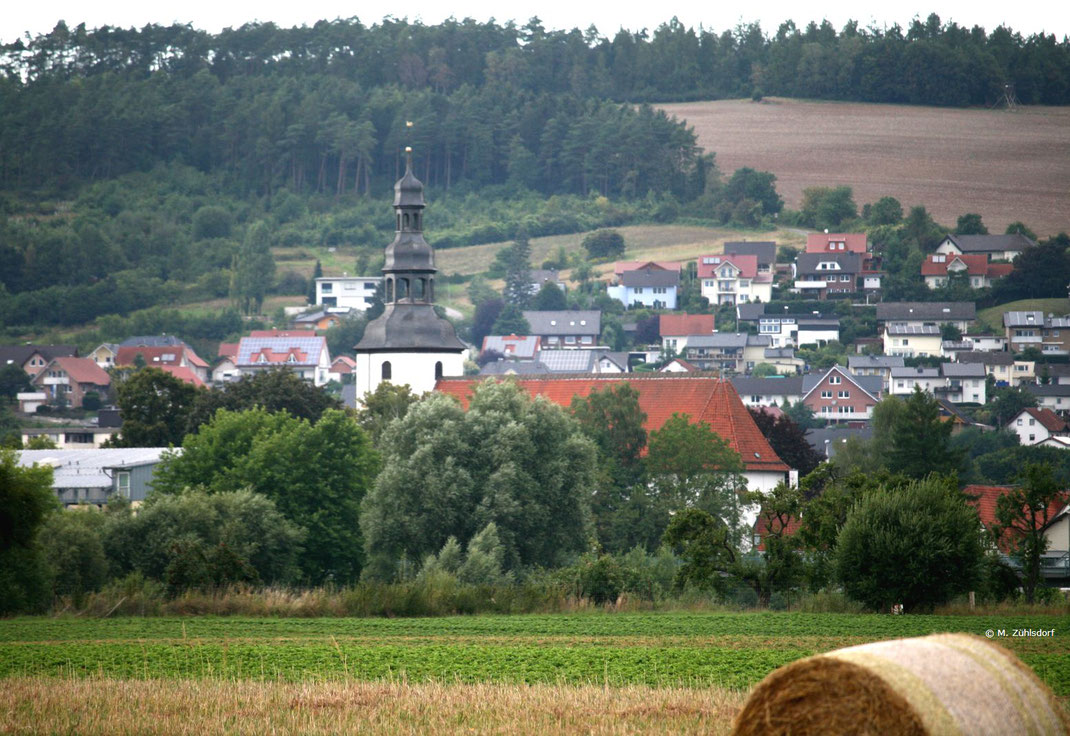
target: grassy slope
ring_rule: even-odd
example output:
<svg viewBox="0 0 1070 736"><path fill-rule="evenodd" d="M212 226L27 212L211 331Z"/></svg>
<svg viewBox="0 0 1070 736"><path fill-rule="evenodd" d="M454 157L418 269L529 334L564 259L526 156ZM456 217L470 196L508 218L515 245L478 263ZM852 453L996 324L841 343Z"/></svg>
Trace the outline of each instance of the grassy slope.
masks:
<svg viewBox="0 0 1070 736"><path fill-rule="evenodd" d="M1065 315L1070 312L1070 299L1058 298L1042 298L1016 301L984 309L978 312L978 321L997 333L1003 333L1002 315L1005 311L1041 311L1047 314Z"/></svg>

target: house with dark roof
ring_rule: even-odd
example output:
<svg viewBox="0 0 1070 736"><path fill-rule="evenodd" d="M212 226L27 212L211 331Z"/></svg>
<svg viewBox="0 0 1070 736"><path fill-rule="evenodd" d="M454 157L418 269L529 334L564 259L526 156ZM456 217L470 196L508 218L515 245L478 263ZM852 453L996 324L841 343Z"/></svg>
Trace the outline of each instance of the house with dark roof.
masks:
<svg viewBox="0 0 1070 736"><path fill-rule="evenodd" d="M776 262L777 243L770 241L729 241L724 243L723 252L726 256L755 256L757 260L757 271L761 274L773 274Z"/></svg>
<svg viewBox="0 0 1070 736"><path fill-rule="evenodd" d="M994 281L1009 274L1014 268L1012 264L991 262L984 254L965 255L934 253L928 256L921 266L921 273L928 288L933 290L946 287L952 278L961 278L972 288L978 289L991 287Z"/></svg>
<svg viewBox="0 0 1070 736"><path fill-rule="evenodd" d="M677 294L679 286L680 275L678 270L662 268L652 261L636 268L624 271L618 278L618 282L607 287L607 296L623 303L626 308L639 307L658 309L675 309L677 305Z"/></svg>
<svg viewBox="0 0 1070 736"><path fill-rule="evenodd" d="M946 400L953 404L969 403L974 404L986 404L986 372L983 365L976 363L943 363L938 367L899 367L891 369L891 395L909 396L916 387L938 398Z"/></svg>
<svg viewBox="0 0 1070 736"><path fill-rule="evenodd" d="M532 296L536 295L547 283L552 283L563 293L567 292L567 285L564 280L560 278L559 273L557 269L529 269L528 274L530 285L529 289Z"/></svg>
<svg viewBox="0 0 1070 736"><path fill-rule="evenodd" d="M811 298L823 300L831 293L854 293L860 291L859 278L863 272L864 255L854 252L835 253L809 252L798 255L794 267L793 291L803 294Z"/></svg>
<svg viewBox="0 0 1070 736"><path fill-rule="evenodd" d="M1011 352L1019 353L1031 347L1041 351L1046 356L1070 356L1070 316L1056 316L1052 314L1046 315L1040 311L1008 311L1003 314L1003 321L1008 347Z"/></svg>
<svg viewBox="0 0 1070 736"><path fill-rule="evenodd" d="M873 435L873 429L870 424L852 426L844 425L829 425L823 428L814 428L806 430L805 437L812 448L828 459L835 457L836 453L849 439L854 438L865 441L871 439Z"/></svg>
<svg viewBox="0 0 1070 736"><path fill-rule="evenodd" d="M102 368L106 370L115 366L115 361L118 355L119 347L118 343L103 343L85 356L93 360Z"/></svg>
<svg viewBox="0 0 1070 736"><path fill-rule="evenodd" d="M900 356L882 355L857 355L848 357L848 370L857 376L876 376L880 378L885 392L890 388L891 370L904 367L904 358Z"/></svg>
<svg viewBox="0 0 1070 736"><path fill-rule="evenodd" d="M294 328L300 330L326 330L341 324L352 310L347 307L334 307L329 310L325 308L302 313L293 318Z"/></svg>
<svg viewBox="0 0 1070 736"><path fill-rule="evenodd" d="M71 408L81 408L87 394L96 393L102 400L106 398L111 382L110 376L91 359L72 357L59 357L52 360L35 376L31 379L31 383L46 394L48 403L57 406Z"/></svg>
<svg viewBox="0 0 1070 736"><path fill-rule="evenodd" d="M876 320L880 328L892 325L909 326L919 326L952 324L964 334L976 320L976 307L974 302L883 302L876 305Z"/></svg>
<svg viewBox="0 0 1070 736"><path fill-rule="evenodd" d="M679 354L686 348L688 337L693 336L713 334L717 332L715 322L715 314L695 314L659 314L659 335L662 340L662 348L665 352L671 350Z"/></svg>
<svg viewBox="0 0 1070 736"><path fill-rule="evenodd" d="M759 377L747 376L733 376L730 380L746 407L780 407L785 403L794 404L801 401L803 393L803 376L788 376Z"/></svg>
<svg viewBox="0 0 1070 736"><path fill-rule="evenodd" d="M127 338L120 343L120 347L173 347L188 346L185 342L174 336L168 335L150 336L135 336Z"/></svg>
<svg viewBox="0 0 1070 736"><path fill-rule="evenodd" d="M697 263L697 276L700 282L700 293L713 305L767 302L771 300L773 277L772 270L759 271L758 256L747 254L702 256Z"/></svg>
<svg viewBox="0 0 1070 736"><path fill-rule="evenodd" d="M530 311L523 311L523 315L529 326L529 334L539 338L541 348L591 348L597 345L601 331L601 311L595 310Z"/></svg>
<svg viewBox="0 0 1070 736"><path fill-rule="evenodd" d="M284 368L292 371L305 380L321 387L328 382L331 363L325 336L317 336L287 337L283 336L263 337L250 337L242 337L239 343L238 353L235 366L242 375L249 375L277 368Z"/></svg>
<svg viewBox="0 0 1070 736"><path fill-rule="evenodd" d="M764 361L766 349L772 346L768 336L754 335L747 333L722 333L708 335L690 336L681 357L703 371L717 371L723 375L745 373L749 373L755 366Z"/></svg>
<svg viewBox="0 0 1070 736"><path fill-rule="evenodd" d="M1041 444L1053 436L1070 437L1070 423L1064 418L1045 408L1029 407L1020 412L1005 425L1006 429L1017 434L1021 445L1034 445Z"/></svg>
<svg viewBox="0 0 1070 736"><path fill-rule="evenodd" d="M515 377L516 384L531 396L542 396L560 406L568 408L574 396L587 397L591 392L617 386L625 382L638 392L640 408L646 417L644 427L649 431L657 430L675 413L688 414L692 422L704 422L739 454L745 469L743 474L750 489L768 491L795 474L776 454L760 431L729 380L687 373L671 374L667 373L641 374L633 373L619 376ZM480 378L441 379L434 390L457 397L465 407ZM751 522L757 512L751 510Z"/></svg>
<svg viewBox="0 0 1070 736"><path fill-rule="evenodd" d="M837 365L824 372L803 375L802 401L817 417L835 422L848 421L867 421L871 418L873 409L882 397L883 386L880 378L873 376L856 376L844 367Z"/></svg>
<svg viewBox="0 0 1070 736"><path fill-rule="evenodd" d="M768 304L740 304L736 306L737 318L740 323L749 323L756 326L759 334L770 338L772 347L776 348L790 346L798 347L811 344L821 345L834 340L839 340L840 319L829 314L816 311L789 312L786 308L779 312L768 308Z"/></svg>
<svg viewBox="0 0 1070 736"><path fill-rule="evenodd" d="M31 377L36 375L52 360L59 357L77 357L78 353L76 346L66 345L53 345L26 344L22 345L0 345L0 366L11 364L19 365Z"/></svg>
<svg viewBox="0 0 1070 736"><path fill-rule="evenodd" d="M994 379L998 386L1017 386L1022 384L1035 382L1034 367L1034 361L1017 361L1012 353L994 351L990 352L968 351L960 351L952 354L953 361L960 363L972 363L984 366L986 373Z"/></svg>
<svg viewBox="0 0 1070 736"><path fill-rule="evenodd" d="M960 235L950 234L945 237L936 248L936 253L950 255L982 255L991 261L1002 261L1011 262L1020 254L1028 248L1036 246L1035 241L1020 233L1000 235Z"/></svg>
<svg viewBox="0 0 1070 736"><path fill-rule="evenodd" d="M1049 409L1061 415L1067 415L1070 410L1070 384L1035 384L1023 383L1021 388L1033 395L1040 407Z"/></svg>

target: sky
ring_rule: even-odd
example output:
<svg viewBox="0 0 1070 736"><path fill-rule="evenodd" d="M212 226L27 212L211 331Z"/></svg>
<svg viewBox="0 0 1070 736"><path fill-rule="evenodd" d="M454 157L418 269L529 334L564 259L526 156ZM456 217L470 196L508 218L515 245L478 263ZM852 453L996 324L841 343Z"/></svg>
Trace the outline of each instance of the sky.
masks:
<svg viewBox="0 0 1070 736"><path fill-rule="evenodd" d="M834 0L812 4L779 0L753 0L744 3L689 0L677 0L668 4L637 2L577 2L573 0L549 0L503 3L497 0L454 0L448 3L420 0L397 4L320 0L280 3L250 2L246 0L185 0L179 3L154 3L143 0L53 0L49 2L9 1L0 15L0 42L11 42L28 32L34 35L50 31L61 18L72 28L83 21L89 29L102 26L140 27L146 24L191 23L194 27L212 32L256 20L286 26L313 25L317 20L356 17L370 25L386 15L434 24L448 17L504 21L512 19L522 24L536 14L548 29L586 28L593 23L604 36L612 36L620 27L634 31L654 28L675 16L686 26L701 26L719 32L757 20L767 35L773 35L782 22L791 18L800 28L812 20L828 19L839 31L848 20L857 20L861 26L907 26L915 16L924 19L935 11L944 23L953 21L963 26L981 25L989 32L1002 23L1025 35L1040 33L1055 34L1059 41L1070 34L1070 4L1064 0L1022 0L1013 4L988 0L906 0L902 2L885 2Z"/></svg>

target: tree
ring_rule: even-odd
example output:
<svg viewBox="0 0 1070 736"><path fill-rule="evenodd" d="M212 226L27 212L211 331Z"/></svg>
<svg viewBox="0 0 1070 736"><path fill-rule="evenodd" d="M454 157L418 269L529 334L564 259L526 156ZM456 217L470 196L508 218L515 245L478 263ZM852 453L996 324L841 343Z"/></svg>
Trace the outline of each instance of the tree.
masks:
<svg viewBox="0 0 1070 736"><path fill-rule="evenodd" d="M979 579L979 566L983 553L976 510L967 504L955 481L933 476L894 490L882 488L865 495L849 514L838 537L835 558L836 574L848 596L878 611L888 611L892 605L902 604L907 612L927 611L957 595L974 589Z"/></svg>
<svg viewBox="0 0 1070 736"><path fill-rule="evenodd" d="M1037 241L1037 237L1036 233L1023 223L1019 221L1015 221L1007 226L1005 233L1009 235L1014 234L1021 234L1035 242Z"/></svg>
<svg viewBox="0 0 1070 736"><path fill-rule="evenodd" d="M51 574L52 590L55 595L71 595L76 597L98 590L107 579L108 563L102 538L104 514L91 509L81 513L56 513L49 516L44 525L41 535L43 552Z"/></svg>
<svg viewBox="0 0 1070 736"><path fill-rule="evenodd" d="M1020 299L1054 297L1065 298L1070 277L1070 239L1065 234L1026 249L1014 261L1015 269L1005 277L997 281L993 287L993 298L1000 302Z"/></svg>
<svg viewBox="0 0 1070 736"><path fill-rule="evenodd" d="M559 311L568 309L567 301L564 292L552 281L548 281L544 283L535 297L533 308L539 311Z"/></svg>
<svg viewBox="0 0 1070 736"><path fill-rule="evenodd" d="M472 341L475 346L481 347L486 336L500 333L494 333L494 326L504 307L504 301L500 298L496 297L490 300L476 303L471 330Z"/></svg>
<svg viewBox="0 0 1070 736"><path fill-rule="evenodd" d="M14 450L0 448L0 614L38 611L47 604L49 591L49 572L39 544L40 534L49 516L58 506L52 487L52 469L47 466L20 467Z"/></svg>
<svg viewBox="0 0 1070 736"><path fill-rule="evenodd" d="M899 225L903 218L903 209L901 203L895 197L885 196L869 207L868 213L866 216L867 221L871 226L890 225Z"/></svg>
<svg viewBox="0 0 1070 736"><path fill-rule="evenodd" d="M988 235L988 230L984 225L980 214L972 213L962 215L958 219L955 234L962 235Z"/></svg>
<svg viewBox="0 0 1070 736"><path fill-rule="evenodd" d="M9 400L14 400L17 394L21 392L31 391L33 387L30 382L28 374L16 363L12 362L0 367L0 398L5 398Z"/></svg>
<svg viewBox="0 0 1070 736"><path fill-rule="evenodd" d="M342 411L329 408L313 426L308 420L258 409L235 412L222 409L197 433L186 436L181 454L167 455L158 467L154 487L160 493L181 493L186 489L200 486L213 493L250 489L271 499L285 517L307 531L308 537L298 562L305 580L312 583L353 581L359 575L363 561L363 546L358 523L360 503L379 470L378 457L364 431Z"/></svg>
<svg viewBox="0 0 1070 736"><path fill-rule="evenodd" d="M911 208L903 224L902 233L907 243L915 246L924 253L930 252L934 250L946 233L945 229L940 227L933 219L924 206L916 206Z"/></svg>
<svg viewBox="0 0 1070 736"><path fill-rule="evenodd" d="M1002 387L992 386L990 391L986 393L988 400L986 407L989 411L992 423L999 427L1003 427L1026 408L1037 407L1037 401L1034 395L1017 387Z"/></svg>
<svg viewBox="0 0 1070 736"><path fill-rule="evenodd" d="M769 442L777 456L802 476L807 475L823 461L824 457L812 447L805 436L805 432L790 416L782 413L776 417L760 408L750 408L750 413L759 429Z"/></svg>
<svg viewBox="0 0 1070 736"><path fill-rule="evenodd" d="M492 326L492 334L499 335L527 335L530 331L530 326L523 314L520 306L513 303L506 303Z"/></svg>
<svg viewBox="0 0 1070 736"><path fill-rule="evenodd" d="M891 428L891 450L888 456L889 469L893 472L901 473L909 477L921 479L931 473L952 473L958 470L962 460L961 455L951 447L950 440L953 427L951 422L942 421L939 403L915 385L915 390L903 403L903 410Z"/></svg>
<svg viewBox="0 0 1070 736"><path fill-rule="evenodd" d="M404 418L410 407L420 398L413 393L407 384L395 384L384 381L379 384L374 392L370 392L361 397L362 407L357 414L357 421L368 434L373 444L378 447L384 433L392 421Z"/></svg>
<svg viewBox="0 0 1070 736"><path fill-rule="evenodd" d="M330 409L342 409L341 402L288 369L282 367L244 376L239 380L225 385L222 389L198 392L188 419L187 432L197 432L200 426L210 421L220 408L234 412L260 407L269 412L285 411L293 417L306 419L313 423L318 422L323 413Z"/></svg>
<svg viewBox="0 0 1070 736"><path fill-rule="evenodd" d="M411 407L405 417L391 423L383 435L383 469L362 505L361 521L369 562L368 577L393 578L400 559L421 560L440 549L452 535L464 546L492 521L503 548L503 566L507 571L530 565L555 566L588 548L591 540L588 503L594 482L596 448L566 411L541 398L533 400L513 383L488 380L476 387L466 412L451 397L432 393Z"/></svg>
<svg viewBox="0 0 1070 736"><path fill-rule="evenodd" d="M691 586L700 589L710 589L723 593L727 582L726 573L737 563L738 551L731 541L732 533L722 520L700 509L691 508L674 515L664 534L664 541L683 562L674 576L674 587L679 591Z"/></svg>
<svg viewBox="0 0 1070 736"><path fill-rule="evenodd" d="M801 542L797 534L789 533L790 525L797 520L802 507L803 497L799 489L782 482L767 493L756 491L745 493L745 499L760 508L758 519L764 529L761 542L764 549L760 562L741 562L738 574L756 593L761 606L768 607L773 592L784 592L795 588L803 578L804 564L800 552Z"/></svg>
<svg viewBox="0 0 1070 736"><path fill-rule="evenodd" d="M308 282L307 304L311 305L315 304L317 295L316 293L317 285L316 279L323 277L323 272L321 263L319 259L316 259L312 276ZM359 269L356 274L361 275Z"/></svg>
<svg viewBox="0 0 1070 736"><path fill-rule="evenodd" d="M776 176L769 172L760 172L748 167L744 167L735 171L726 184L721 194L726 200L735 204L748 200L760 204L762 213L766 215L772 215L780 212L783 207L783 200L777 193L775 188Z"/></svg>
<svg viewBox="0 0 1070 736"><path fill-rule="evenodd" d="M699 508L721 520L730 531L732 543L738 545L742 538L742 506L739 495L745 484L742 478L743 465L738 454L704 422L691 423L687 414L674 413L659 429L650 433L647 460L648 481L655 496L667 510L676 511L688 508Z"/></svg>
<svg viewBox="0 0 1070 736"><path fill-rule="evenodd" d="M521 309L525 308L531 300L531 291L530 258L531 250L528 238L525 233L519 233L514 242L507 250L505 277L505 284L503 290L503 299L506 304Z"/></svg>
<svg viewBox="0 0 1070 736"><path fill-rule="evenodd" d="M1052 467L1047 464L1028 464L1020 474L1021 485L1010 490L998 498L996 510L996 524L992 531L994 538L1004 542L1011 552L1022 564L1022 586L1027 603L1034 603L1037 588L1041 583L1041 562L1050 542L1043 530L1053 514L1066 503L1070 494L1055 480Z"/></svg>
<svg viewBox="0 0 1070 736"><path fill-rule="evenodd" d="M261 314L265 296L274 284L275 264L270 249L270 241L271 235L269 225L261 219L251 226L238 252L233 269L232 295L243 314Z"/></svg>
<svg viewBox="0 0 1070 736"><path fill-rule="evenodd" d="M609 260L623 256L626 248L624 238L618 231L609 229L593 231L584 237L582 245L587 252L590 259L595 260Z"/></svg>
<svg viewBox="0 0 1070 736"><path fill-rule="evenodd" d="M845 186L836 187L812 187L803 190L803 200L799 210L804 223L816 228L837 228L858 217L857 207L853 199L852 188Z"/></svg>
<svg viewBox="0 0 1070 736"><path fill-rule="evenodd" d="M123 422L121 434L116 444L123 447L163 447L180 445L189 427L189 419L199 392L194 386L158 368L143 368L136 371L120 384L117 390L117 402Z"/></svg>

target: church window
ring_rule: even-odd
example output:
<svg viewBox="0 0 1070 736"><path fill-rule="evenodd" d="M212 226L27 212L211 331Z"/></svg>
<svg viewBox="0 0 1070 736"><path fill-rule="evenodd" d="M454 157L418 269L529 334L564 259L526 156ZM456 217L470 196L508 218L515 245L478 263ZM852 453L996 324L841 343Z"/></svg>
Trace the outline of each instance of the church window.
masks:
<svg viewBox="0 0 1070 736"><path fill-rule="evenodd" d="M425 299L426 278L418 278L414 279L413 288L413 297L416 299Z"/></svg>
<svg viewBox="0 0 1070 736"><path fill-rule="evenodd" d="M399 278L397 281L397 300L399 301L408 297L409 295L409 282L407 278Z"/></svg>
<svg viewBox="0 0 1070 736"><path fill-rule="evenodd" d="M382 380L386 381L391 379L392 375L392 369L390 361L385 361L382 365L381 372L381 376Z"/></svg>
<svg viewBox="0 0 1070 736"><path fill-rule="evenodd" d="M438 380L443 377L443 366L441 361L437 361L435 365L435 379Z"/></svg>
<svg viewBox="0 0 1070 736"><path fill-rule="evenodd" d="M404 213L403 218L404 228L408 230L409 226L410 217L408 213Z"/></svg>
<svg viewBox="0 0 1070 736"><path fill-rule="evenodd" d="M394 283L393 279L387 279L386 284L386 302L393 302Z"/></svg>

